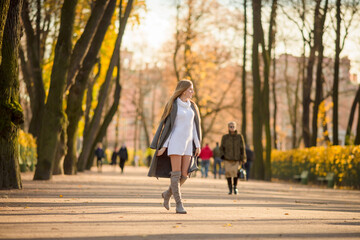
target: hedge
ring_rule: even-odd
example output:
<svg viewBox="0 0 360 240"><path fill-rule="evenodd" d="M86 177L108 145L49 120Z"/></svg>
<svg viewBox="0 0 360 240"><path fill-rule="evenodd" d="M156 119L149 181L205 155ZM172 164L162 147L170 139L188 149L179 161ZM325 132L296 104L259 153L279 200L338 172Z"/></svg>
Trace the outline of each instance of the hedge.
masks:
<svg viewBox="0 0 360 240"><path fill-rule="evenodd" d="M272 177L284 180L292 180L294 175L298 175L305 170L309 171L309 182L317 183L317 177L325 177L329 172L333 172L335 175L335 187L348 187L358 189L360 189L360 146L332 146L328 147L316 147L301 149L297 149L286 151L282 151L272 150Z"/></svg>

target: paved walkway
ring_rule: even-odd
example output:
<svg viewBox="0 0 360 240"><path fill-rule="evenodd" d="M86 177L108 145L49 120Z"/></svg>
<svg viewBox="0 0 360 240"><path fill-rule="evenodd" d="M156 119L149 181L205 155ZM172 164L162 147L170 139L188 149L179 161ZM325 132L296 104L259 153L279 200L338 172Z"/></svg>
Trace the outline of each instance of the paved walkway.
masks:
<svg viewBox="0 0 360 240"><path fill-rule="evenodd" d="M207 240L208 239L225 240L245 238L254 239L360 239L360 191L336 190L304 186L297 184L271 183L257 181L239 182L240 195L227 195L227 188L225 179L210 179L192 178L183 186L183 196L188 214L184 215L174 214L174 207L169 211L162 207L160 193L168 186L169 179L146 178L147 169L126 167L125 174L121 175L118 170L106 165L102 173L97 173L95 168L90 172L80 173L75 176L54 176L51 181L32 181L32 173L23 174L23 190L0 191L0 239L122 239L126 240L147 239Z"/></svg>

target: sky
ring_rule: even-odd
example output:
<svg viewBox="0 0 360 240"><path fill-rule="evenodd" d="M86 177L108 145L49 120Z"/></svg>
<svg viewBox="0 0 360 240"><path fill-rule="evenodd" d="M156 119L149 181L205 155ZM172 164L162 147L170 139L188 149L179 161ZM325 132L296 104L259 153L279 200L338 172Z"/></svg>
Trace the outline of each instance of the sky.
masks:
<svg viewBox="0 0 360 240"><path fill-rule="evenodd" d="M175 30L175 17L176 13L175 0L147 0L146 3L147 7L147 11L142 13L141 16L140 25L135 26L131 26L126 30L126 34L124 35L123 46L134 53L134 61L140 64L151 63L152 61L163 47L164 44L172 38ZM360 26L358 23L357 26L354 25L346 41L345 47L340 57L348 56L352 63L351 73L354 73L358 75L358 80L360 83L360 31L356 30ZM297 54L299 47L288 46L291 48L287 50L290 53ZM279 44L277 52L278 53L282 52L282 48ZM327 39L329 45L334 41ZM251 21L250 17L247 21ZM326 57L334 57L330 55Z"/></svg>
<svg viewBox="0 0 360 240"><path fill-rule="evenodd" d="M124 35L123 46L129 50L134 52L134 60L142 59L143 54L145 57L145 62L150 62L156 53L160 51L165 43L172 38L174 31L174 27L176 10L174 6L173 7L174 0L146 0L147 11L141 14L140 25L134 26L126 30L126 34Z"/></svg>

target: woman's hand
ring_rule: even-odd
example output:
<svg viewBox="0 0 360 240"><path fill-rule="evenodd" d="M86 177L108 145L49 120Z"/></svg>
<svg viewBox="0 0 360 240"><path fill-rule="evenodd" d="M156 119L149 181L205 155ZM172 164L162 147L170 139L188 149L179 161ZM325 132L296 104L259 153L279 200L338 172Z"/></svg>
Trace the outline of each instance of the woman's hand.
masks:
<svg viewBox="0 0 360 240"><path fill-rule="evenodd" d="M165 153L166 147L162 147L159 151L158 149L157 156L159 156L163 155L164 151Z"/></svg>
<svg viewBox="0 0 360 240"><path fill-rule="evenodd" d="M195 155L197 157L198 157L201 151L201 149L200 148L196 148Z"/></svg>

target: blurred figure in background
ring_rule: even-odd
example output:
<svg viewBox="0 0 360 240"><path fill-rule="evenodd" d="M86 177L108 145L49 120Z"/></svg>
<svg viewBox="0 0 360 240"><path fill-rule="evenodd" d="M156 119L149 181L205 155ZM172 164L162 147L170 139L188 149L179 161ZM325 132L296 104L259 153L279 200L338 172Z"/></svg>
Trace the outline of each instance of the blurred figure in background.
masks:
<svg viewBox="0 0 360 240"><path fill-rule="evenodd" d="M210 149L208 144L205 144L207 145L203 148L202 148L199 156L201 159L201 169L202 177L208 178L208 172L210 163L210 159L213 155L213 153L211 149Z"/></svg>
<svg viewBox="0 0 360 240"><path fill-rule="evenodd" d="M218 173L219 179L221 178L222 170L222 164L221 153L220 149L219 144L220 143L216 142L216 146L213 150L214 166L214 177L216 180L217 168L218 165Z"/></svg>
<svg viewBox="0 0 360 240"><path fill-rule="evenodd" d="M98 142L97 147L95 151L95 155L97 158L97 166L98 172L102 172L102 159L105 158L105 153L103 149L102 148L102 143L100 142Z"/></svg>
<svg viewBox="0 0 360 240"><path fill-rule="evenodd" d="M128 159L128 152L125 144L123 143L119 151L120 161L119 166L120 164L121 172L122 174L124 170L124 168L125 163Z"/></svg>
<svg viewBox="0 0 360 240"><path fill-rule="evenodd" d="M246 145L246 154L247 160L245 164L244 163L245 167L244 165L246 172L246 179L247 181L250 177L250 171L253 161L254 154L252 150L250 149L248 145Z"/></svg>

